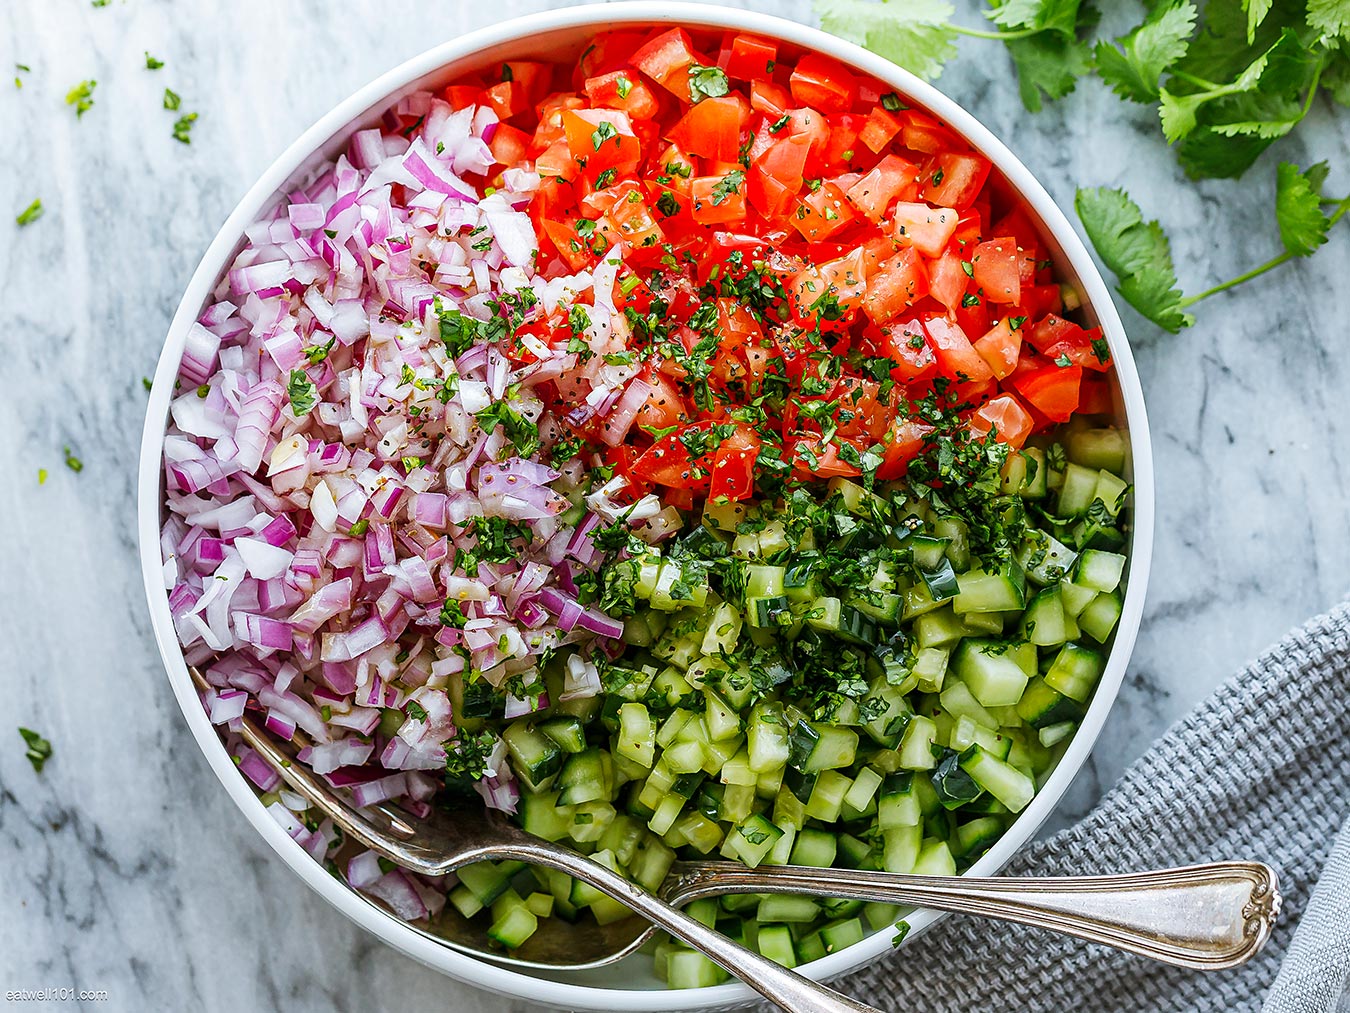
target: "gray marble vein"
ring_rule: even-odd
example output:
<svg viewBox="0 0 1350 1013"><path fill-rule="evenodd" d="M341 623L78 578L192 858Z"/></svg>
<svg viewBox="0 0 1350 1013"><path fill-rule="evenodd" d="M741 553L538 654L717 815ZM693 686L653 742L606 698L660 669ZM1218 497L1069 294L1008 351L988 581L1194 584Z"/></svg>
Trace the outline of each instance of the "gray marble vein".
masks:
<svg viewBox="0 0 1350 1013"><path fill-rule="evenodd" d="M181 721L150 641L135 553L133 477L148 376L179 293L217 227L257 174L308 124L360 84L434 42L503 17L552 5L524 0L403 5L312 0L117 0L100 9L83 0L7 0L0 8L0 391L3 541L0 581L0 811L0 991L65 987L108 990L109 1001L84 1004L106 1010L519 1010L525 1007L450 981L387 949L340 918L278 863L221 793ZM1344 359L1350 231L1342 229L1316 257L1203 306L1197 328L1173 338L1126 312L1151 412L1158 468L1158 533L1146 622L1117 707L1055 822L1080 815L1156 735L1263 645L1346 591L1350 546L1345 509L1350 452ZM969 41L940 84L1002 136L1067 209L1077 184L1123 185L1171 226L1183 283L1193 292L1268 258L1278 248L1271 215L1274 158L1267 156L1242 184L1186 182L1145 109L1125 106L1095 81L1034 118L1021 109L1002 48ZM1321 107L1281 155L1304 163L1330 158L1333 191L1345 189L1350 118ZM161 97L167 85L200 115L188 147L174 141ZM57 753L40 776L31 770L13 726L23 724L47 734ZM78 121L65 93L81 79L97 79L93 107ZM810 21L806 0L755 0L754 7ZM39 196L47 212L22 230L12 217ZM85 462L78 475L61 464L66 444ZM7 83L13 63L29 65L20 90ZM167 62L162 71L145 70L144 50ZM1108 15L1122 24L1136 12L1123 4Z"/></svg>

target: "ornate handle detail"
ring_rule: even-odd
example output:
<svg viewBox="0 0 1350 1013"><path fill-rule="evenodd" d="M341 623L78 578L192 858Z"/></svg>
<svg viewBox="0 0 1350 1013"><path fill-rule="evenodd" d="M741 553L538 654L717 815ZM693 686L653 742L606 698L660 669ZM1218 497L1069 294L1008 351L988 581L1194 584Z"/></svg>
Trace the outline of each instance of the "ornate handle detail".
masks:
<svg viewBox="0 0 1350 1013"><path fill-rule="evenodd" d="M1269 936L1280 908L1277 874L1260 862L1223 862L1127 875L1030 879L908 876L873 871L787 867L747 869L734 863L677 864L678 878L666 893L684 900L728 893L790 893L896 903L1003 919L1049 929L1191 969L1216 970L1239 965L1257 954Z"/></svg>

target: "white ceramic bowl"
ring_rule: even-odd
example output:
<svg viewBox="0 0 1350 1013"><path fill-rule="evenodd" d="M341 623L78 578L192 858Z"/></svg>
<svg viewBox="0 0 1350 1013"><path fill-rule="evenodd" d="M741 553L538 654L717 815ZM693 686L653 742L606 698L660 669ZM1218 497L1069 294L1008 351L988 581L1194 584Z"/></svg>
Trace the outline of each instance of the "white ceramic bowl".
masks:
<svg viewBox="0 0 1350 1013"><path fill-rule="evenodd" d="M340 103L295 141L250 189L218 232L187 287L167 335L150 398L140 461L138 527L144 579L153 626L173 691L201 750L241 812L294 872L343 914L390 945L445 974L499 994L569 1009L688 1012L745 1003L753 994L739 982L686 991L666 991L651 973L648 958L640 956L613 967L572 974L523 973L446 948L379 908L331 876L276 824L231 760L205 714L188 675L162 585L159 533L162 518L161 451L173 386L188 330L223 271L242 245L243 230L281 197L289 183L344 149L351 132L374 124L386 107L409 92L442 84L463 73L513 58L574 56L594 32L643 23L745 31L779 39L790 50L819 50L889 84L908 102L925 107L965 137L1027 202L1064 281L1079 288L1087 318L1104 329L1115 363L1117 421L1128 428L1132 443L1133 523L1124 609L1108 664L1081 726L1042 789L1003 836L970 870L971 875L993 875L1037 831L1086 759L1118 692L1141 618L1151 555L1153 516L1153 475L1144 401L1126 336L1101 276L1065 216L1020 161L972 115L937 90L878 56L813 28L754 12L683 3L634 2L566 8L512 20L439 45L390 71ZM881 931L853 946L798 969L814 978L829 978L859 967L891 949L891 931ZM929 911L910 916L911 939L941 917Z"/></svg>

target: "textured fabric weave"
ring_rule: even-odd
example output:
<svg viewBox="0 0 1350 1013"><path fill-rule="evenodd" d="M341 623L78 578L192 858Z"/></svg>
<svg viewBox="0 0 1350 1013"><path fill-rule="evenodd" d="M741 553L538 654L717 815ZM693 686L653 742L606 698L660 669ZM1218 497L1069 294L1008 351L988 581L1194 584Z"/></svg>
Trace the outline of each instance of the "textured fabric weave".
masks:
<svg viewBox="0 0 1350 1013"><path fill-rule="evenodd" d="M1005 869L1007 875L1049 876L1110 873L1233 858L1261 859L1278 869L1283 900L1280 920L1264 951L1244 967L1222 972L1192 973L1028 927L952 915L881 963L834 984L882 1010L946 1013L1016 1010L1020 1013L1123 1013L1169 1011L1312 1013L1339 1008L1350 973L1350 828L1344 828L1350 809L1350 606L1342 606L1294 631L1169 730L1080 823L1024 849Z"/></svg>

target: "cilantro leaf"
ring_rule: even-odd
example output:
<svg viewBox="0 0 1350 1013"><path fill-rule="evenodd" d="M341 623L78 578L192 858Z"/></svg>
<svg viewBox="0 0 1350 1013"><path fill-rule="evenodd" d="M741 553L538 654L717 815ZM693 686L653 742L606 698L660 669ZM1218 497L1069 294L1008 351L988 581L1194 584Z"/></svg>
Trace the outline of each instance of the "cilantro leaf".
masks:
<svg viewBox="0 0 1350 1013"><path fill-rule="evenodd" d="M1283 246L1293 256L1309 256L1326 242L1330 219L1322 209L1321 187L1328 173L1327 162L1316 163L1305 172L1292 163L1280 162L1277 171L1276 215Z"/></svg>
<svg viewBox="0 0 1350 1013"><path fill-rule="evenodd" d="M319 400L317 387L304 370L296 368L290 372L287 390L292 410L296 417L300 418L306 415L312 410Z"/></svg>
<svg viewBox="0 0 1350 1013"><path fill-rule="evenodd" d="M92 108L94 101L92 96L97 82L93 80L84 80L78 84L67 93L65 101L67 105L73 105L76 109L77 118L82 117L85 112Z"/></svg>
<svg viewBox="0 0 1350 1013"><path fill-rule="evenodd" d="M1042 94L1052 100L1063 98L1075 89L1077 78L1089 72L1091 65L1090 50L1074 38L1043 30L1026 38L1009 40L1006 44L1018 73L1019 93L1025 107L1033 113L1042 109Z"/></svg>
<svg viewBox="0 0 1350 1013"><path fill-rule="evenodd" d="M1231 104L1224 106L1206 123L1225 136L1240 134L1271 137L1281 136L1303 117L1300 109L1290 110L1290 96L1296 96L1314 73L1318 58L1302 44L1295 32L1286 28L1277 41L1253 60L1229 83L1178 94L1170 86L1161 90L1160 116L1163 132L1169 143L1174 143L1192 133L1197 127L1202 108L1215 101L1260 90L1256 105ZM1244 114L1253 109L1258 113L1255 117ZM1257 123L1270 125L1263 131Z"/></svg>
<svg viewBox="0 0 1350 1013"><path fill-rule="evenodd" d="M987 18L1004 28L1012 30L1025 29L1040 31L1049 30L1073 38L1078 24L1080 0L1007 0L985 14Z"/></svg>
<svg viewBox="0 0 1350 1013"><path fill-rule="evenodd" d="M1074 206L1101 260L1118 276L1118 292L1141 314L1173 334L1192 324L1195 319L1184 310L1167 238L1157 220L1145 223L1140 209L1123 190L1104 188L1078 189Z"/></svg>
<svg viewBox="0 0 1350 1013"><path fill-rule="evenodd" d="M44 210L41 199L39 198L33 200L25 209L16 216L16 223L20 226L25 226L30 224L42 216Z"/></svg>
<svg viewBox="0 0 1350 1013"><path fill-rule="evenodd" d="M729 80L724 70L716 66L704 66L693 62L688 69L688 89L691 103L697 103L706 98L722 97L728 94L730 90Z"/></svg>
<svg viewBox="0 0 1350 1013"><path fill-rule="evenodd" d="M47 759L51 757L53 750L50 742L35 731L19 726L18 731L25 743L26 747L25 755L32 765L35 772L40 774Z"/></svg>
<svg viewBox="0 0 1350 1013"><path fill-rule="evenodd" d="M955 39L958 32L948 23L954 12L953 6L943 0L882 0L878 4L867 0L815 0L814 7L824 30L864 46L875 53L896 63L925 80L931 80L939 76L945 63L956 55Z"/></svg>
<svg viewBox="0 0 1350 1013"><path fill-rule="evenodd" d="M1343 0L1307 0L1307 22L1309 26L1326 35L1350 39L1350 5ZM1273 0L1256 0L1264 3L1268 6Z"/></svg>
<svg viewBox="0 0 1350 1013"><path fill-rule="evenodd" d="M1273 0L1242 0L1242 7L1247 15L1247 38L1248 44L1252 44L1257 30L1269 12L1273 4Z"/></svg>
<svg viewBox="0 0 1350 1013"><path fill-rule="evenodd" d="M1186 55L1198 13L1193 3L1183 2L1178 4L1158 7L1146 21L1130 33L1116 40L1119 48L1103 40L1097 43L1095 51L1097 71L1104 81L1122 98L1145 103L1156 101L1160 94L1159 80L1168 67Z"/></svg>

